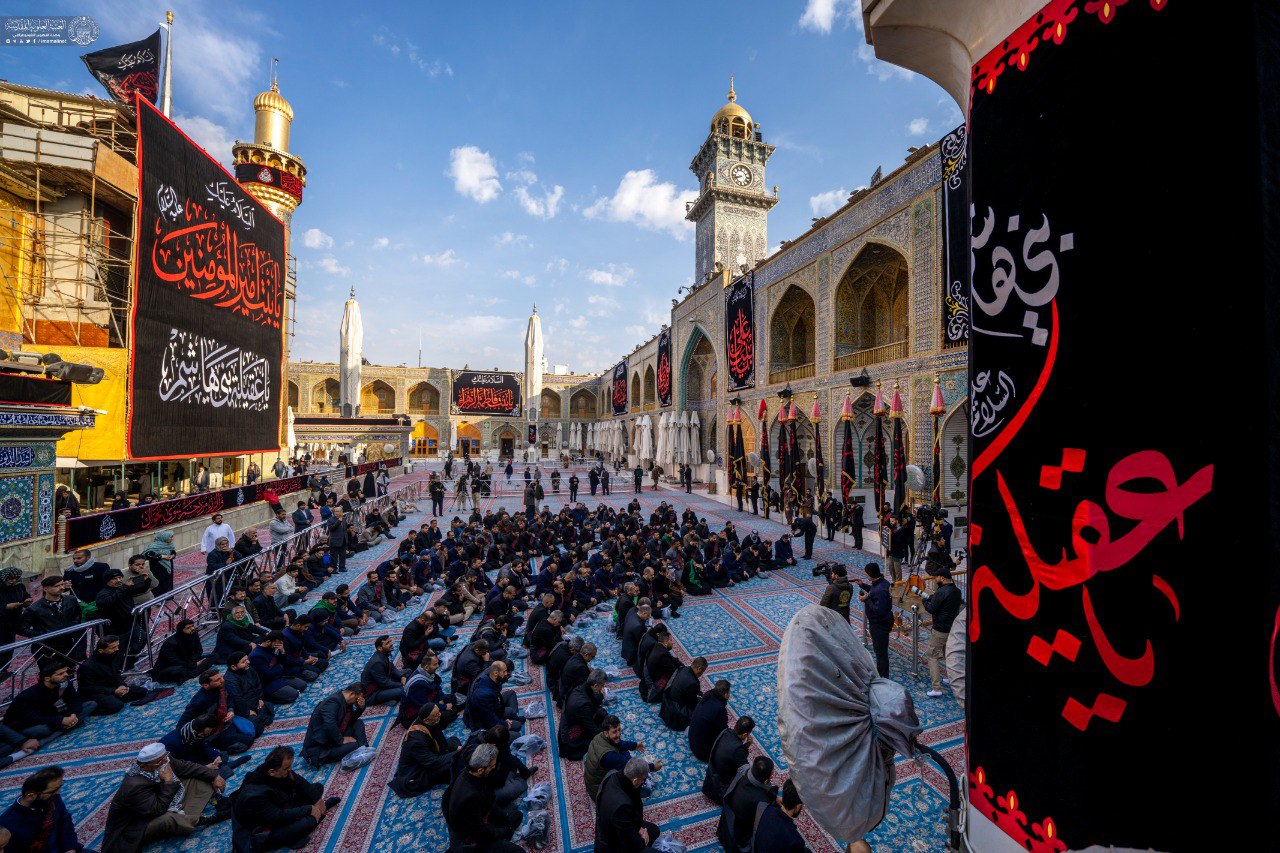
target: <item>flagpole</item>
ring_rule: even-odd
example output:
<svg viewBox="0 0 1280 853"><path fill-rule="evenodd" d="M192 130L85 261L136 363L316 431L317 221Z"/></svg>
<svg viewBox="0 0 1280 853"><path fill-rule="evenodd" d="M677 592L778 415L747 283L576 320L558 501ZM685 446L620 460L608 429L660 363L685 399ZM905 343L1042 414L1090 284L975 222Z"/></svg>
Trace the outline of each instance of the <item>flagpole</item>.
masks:
<svg viewBox="0 0 1280 853"><path fill-rule="evenodd" d="M166 11L166 42L163 87L163 96L161 106L162 113L167 117L171 117L171 98L172 76L171 72L172 60L172 28L174 17L172 11Z"/></svg>

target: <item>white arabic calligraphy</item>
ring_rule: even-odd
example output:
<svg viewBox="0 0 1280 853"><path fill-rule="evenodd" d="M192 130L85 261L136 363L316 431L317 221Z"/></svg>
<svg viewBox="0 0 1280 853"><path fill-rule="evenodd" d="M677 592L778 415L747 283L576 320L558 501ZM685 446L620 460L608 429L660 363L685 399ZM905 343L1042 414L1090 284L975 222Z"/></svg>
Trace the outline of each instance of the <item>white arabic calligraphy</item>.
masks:
<svg viewBox="0 0 1280 853"><path fill-rule="evenodd" d="M989 300L981 298L983 277L979 272L977 252L985 247L990 240L995 229L996 216L992 209L988 208L980 230L973 238L971 246L974 303L988 316L997 316L1004 310L1010 296L1015 293L1027 307L1040 307L1046 305L1056 296L1059 283L1059 261L1053 250L1046 248L1033 254L1033 249L1048 242L1053 234L1047 215L1042 215L1042 226L1028 230L1022 241L1021 266L1026 272L1037 273L1048 270L1043 280L1031 287L1025 288L1018 281L1019 267L1013 253L1003 245L995 245L990 254L990 268L987 288L993 297ZM1063 234L1058 237L1058 251L1065 252L1073 249L1073 234ZM1020 216L1014 215L1007 220L1007 232L1015 236L1021 228Z"/></svg>
<svg viewBox="0 0 1280 853"><path fill-rule="evenodd" d="M233 212L247 230L254 227L254 210L251 204L244 198L235 193L231 185L224 181L218 181L207 184L205 188L208 199L217 203L224 209Z"/></svg>
<svg viewBox="0 0 1280 853"><path fill-rule="evenodd" d="M176 191L171 186L162 183L157 190L156 198L158 207L162 215L172 221L177 221L183 211L183 206L179 199Z"/></svg>
<svg viewBox="0 0 1280 853"><path fill-rule="evenodd" d="M270 405L271 371L269 362L258 354L185 331L171 329L169 342L163 354L158 392L162 400L254 411L267 411Z"/></svg>
<svg viewBox="0 0 1280 853"><path fill-rule="evenodd" d="M132 53L125 54L121 56L118 67L122 70L127 70L135 65L154 62L155 57L150 49L145 49Z"/></svg>
<svg viewBox="0 0 1280 853"><path fill-rule="evenodd" d="M974 377L972 385L974 403L973 412L973 435L978 438L988 435L998 428L1006 419L1000 414L1017 395L1016 387L1013 381L1003 370L999 371L993 385L990 370L977 373Z"/></svg>

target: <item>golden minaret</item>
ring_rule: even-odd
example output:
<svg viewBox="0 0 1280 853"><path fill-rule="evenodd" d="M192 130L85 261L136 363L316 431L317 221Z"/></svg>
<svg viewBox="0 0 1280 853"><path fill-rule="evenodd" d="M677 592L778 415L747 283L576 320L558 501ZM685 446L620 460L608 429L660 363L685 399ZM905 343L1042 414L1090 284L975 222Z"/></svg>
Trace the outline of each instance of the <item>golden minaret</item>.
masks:
<svg viewBox="0 0 1280 853"><path fill-rule="evenodd" d="M301 202L306 180L306 167L300 159L290 152L290 132L294 115L292 107L279 91L273 62L272 78L269 90L259 94L254 100L255 118L254 142L250 143L237 141L232 149L236 178L244 187L289 226L292 214Z"/></svg>

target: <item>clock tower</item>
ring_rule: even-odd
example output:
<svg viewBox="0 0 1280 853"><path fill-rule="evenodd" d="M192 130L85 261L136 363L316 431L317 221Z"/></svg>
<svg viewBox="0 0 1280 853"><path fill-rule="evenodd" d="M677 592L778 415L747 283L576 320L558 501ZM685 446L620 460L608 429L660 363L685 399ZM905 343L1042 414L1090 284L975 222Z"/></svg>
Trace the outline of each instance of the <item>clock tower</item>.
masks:
<svg viewBox="0 0 1280 853"><path fill-rule="evenodd" d="M720 267L737 272L744 263L749 266L764 258L767 252L767 213L778 202L776 186L771 193L766 192L765 167L775 148L764 142L761 128L737 102L731 76L727 103L716 112L711 121L710 132L690 166L699 183L700 195L687 205L686 218L696 223L696 282L702 283Z"/></svg>

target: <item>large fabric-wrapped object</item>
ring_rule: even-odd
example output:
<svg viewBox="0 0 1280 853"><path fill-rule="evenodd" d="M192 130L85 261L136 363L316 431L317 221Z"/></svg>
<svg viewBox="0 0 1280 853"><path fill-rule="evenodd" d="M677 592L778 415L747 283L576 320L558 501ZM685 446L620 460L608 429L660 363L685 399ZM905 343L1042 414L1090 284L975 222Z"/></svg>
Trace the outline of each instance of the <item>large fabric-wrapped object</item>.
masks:
<svg viewBox="0 0 1280 853"><path fill-rule="evenodd" d="M779 654L778 671L779 728L783 751L798 790L816 823L840 841L860 840L880 823L886 812L894 780L894 754L915 755L914 738L921 729L910 695L900 684L878 676L873 658L859 641L848 621L831 609L809 604L795 615L786 629Z"/></svg>

